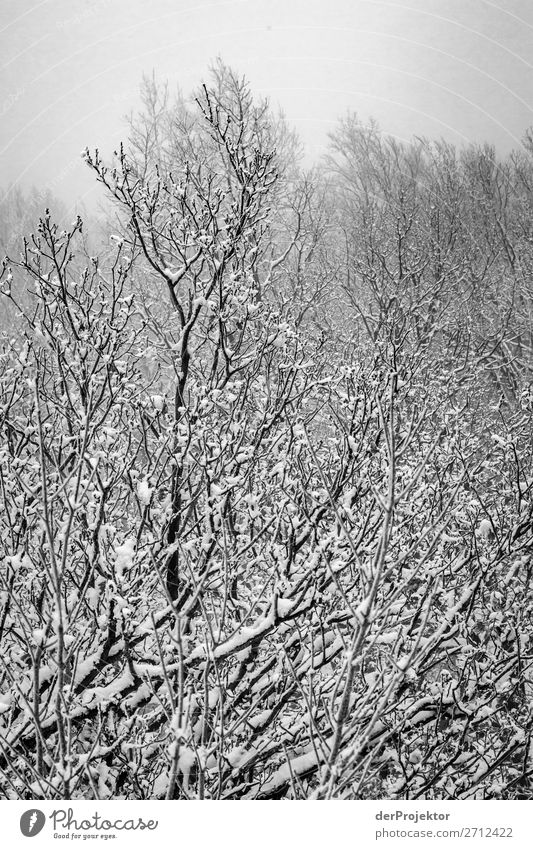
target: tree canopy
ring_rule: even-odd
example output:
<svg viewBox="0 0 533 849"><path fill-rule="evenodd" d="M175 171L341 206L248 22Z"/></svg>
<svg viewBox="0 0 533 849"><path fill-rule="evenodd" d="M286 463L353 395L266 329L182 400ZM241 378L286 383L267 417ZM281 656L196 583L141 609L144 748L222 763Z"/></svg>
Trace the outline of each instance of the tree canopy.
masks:
<svg viewBox="0 0 533 849"><path fill-rule="evenodd" d="M98 150L83 155L110 200L110 249L89 257L81 217L63 230L46 210L34 232L4 261L0 287L21 328L4 334L0 356L0 792L9 799L190 799L531 798L532 597L531 592L532 498L531 304L533 160L527 147L502 161L488 145L458 151L445 142L398 143L350 114L332 135L329 157L308 172L302 167L296 138L265 102L256 102L246 82L219 61L207 83L187 101L146 80L144 112L130 119L130 138L107 163Z"/></svg>

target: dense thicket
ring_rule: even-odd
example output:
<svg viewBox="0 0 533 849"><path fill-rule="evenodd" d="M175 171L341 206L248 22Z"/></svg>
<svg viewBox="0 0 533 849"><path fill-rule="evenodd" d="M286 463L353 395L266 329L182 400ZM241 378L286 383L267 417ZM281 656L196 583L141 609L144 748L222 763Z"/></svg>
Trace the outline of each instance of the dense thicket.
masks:
<svg viewBox="0 0 533 849"><path fill-rule="evenodd" d="M62 231L47 212L19 254L4 262L1 291L23 316L23 330L4 335L0 367L0 638L0 793L8 798L188 799L531 798L532 595L531 590L532 500L531 302L533 161L528 147L503 161L487 146L456 150L445 142L400 144L349 115L332 136L329 159L304 174L293 135L231 70L220 63L194 100L171 99L151 81L144 82L145 111L130 120L131 138L108 165L88 150L84 158L111 199L112 249L100 257L84 256L81 219Z"/></svg>

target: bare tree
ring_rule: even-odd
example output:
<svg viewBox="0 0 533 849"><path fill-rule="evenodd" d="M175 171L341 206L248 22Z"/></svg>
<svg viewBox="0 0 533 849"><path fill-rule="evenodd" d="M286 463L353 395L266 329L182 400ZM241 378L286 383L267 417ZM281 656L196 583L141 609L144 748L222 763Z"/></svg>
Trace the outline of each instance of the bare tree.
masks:
<svg viewBox="0 0 533 849"><path fill-rule="evenodd" d="M324 183L304 180L292 198L291 223L285 233L272 224L271 200L281 179L269 136L249 111L237 113L225 88L213 85L198 96L195 132L203 144L175 154L164 168L149 157L142 166L122 148L109 166L95 152L84 157L116 204L122 222L111 258L81 260L82 220L61 231L46 214L19 259L4 262L1 291L20 308L12 281L21 273L34 281L23 337L4 341L0 374L1 611L0 616L0 788L8 798L257 799L530 797L531 575L531 403L525 394L513 409L494 409L488 434L471 427L483 363L474 356L467 375L453 372L414 329L403 300L373 324L376 300L359 305L374 344L363 350L361 335L348 339L339 313L327 330L340 336L327 346L304 317L321 299L321 272L336 299L355 267L415 291L414 267L425 273L418 290L433 293L453 261L438 255L435 214L429 260L411 233L418 211L418 159L395 148L375 211L379 228L365 230L368 264L350 247L342 265L337 232L320 213Z"/></svg>

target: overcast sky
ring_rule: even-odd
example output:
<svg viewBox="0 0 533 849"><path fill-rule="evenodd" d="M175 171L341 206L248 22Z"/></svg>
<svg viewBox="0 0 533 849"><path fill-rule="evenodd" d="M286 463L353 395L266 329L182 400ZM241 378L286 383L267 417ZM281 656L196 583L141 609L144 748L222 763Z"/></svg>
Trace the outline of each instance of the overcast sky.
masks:
<svg viewBox="0 0 533 849"><path fill-rule="evenodd" d="M110 152L125 135L124 114L136 105L141 74L152 72L186 92L203 80L211 60L218 55L249 78L255 90L279 104L302 137L310 161L324 152L328 132L347 109L355 110L365 122L373 115L383 130L405 139L414 134L446 138L459 144L478 139L493 142L502 152L518 146L525 129L533 123L533 0L285 0L56 0L0 0L0 185L47 186L73 206L80 199L92 209L100 192L79 154L86 145Z"/></svg>

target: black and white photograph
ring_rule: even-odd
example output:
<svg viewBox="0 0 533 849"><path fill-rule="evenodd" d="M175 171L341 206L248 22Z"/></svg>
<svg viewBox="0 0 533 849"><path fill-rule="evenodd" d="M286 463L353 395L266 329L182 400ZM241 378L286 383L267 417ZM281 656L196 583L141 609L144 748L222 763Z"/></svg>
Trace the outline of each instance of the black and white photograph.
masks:
<svg viewBox="0 0 533 849"><path fill-rule="evenodd" d="M19 803L21 846L46 824L50 837L101 837L103 803L130 803L131 822L152 840L150 801L337 801L394 803L383 810L434 811L495 802L529 802L533 792L533 2L519 0L0 0L0 801ZM510 847L511 822L470 816L470 823ZM256 845L252 833L237 833L233 847ZM76 803L91 803L89 819L77 818ZM164 807L175 826L185 808Z"/></svg>

